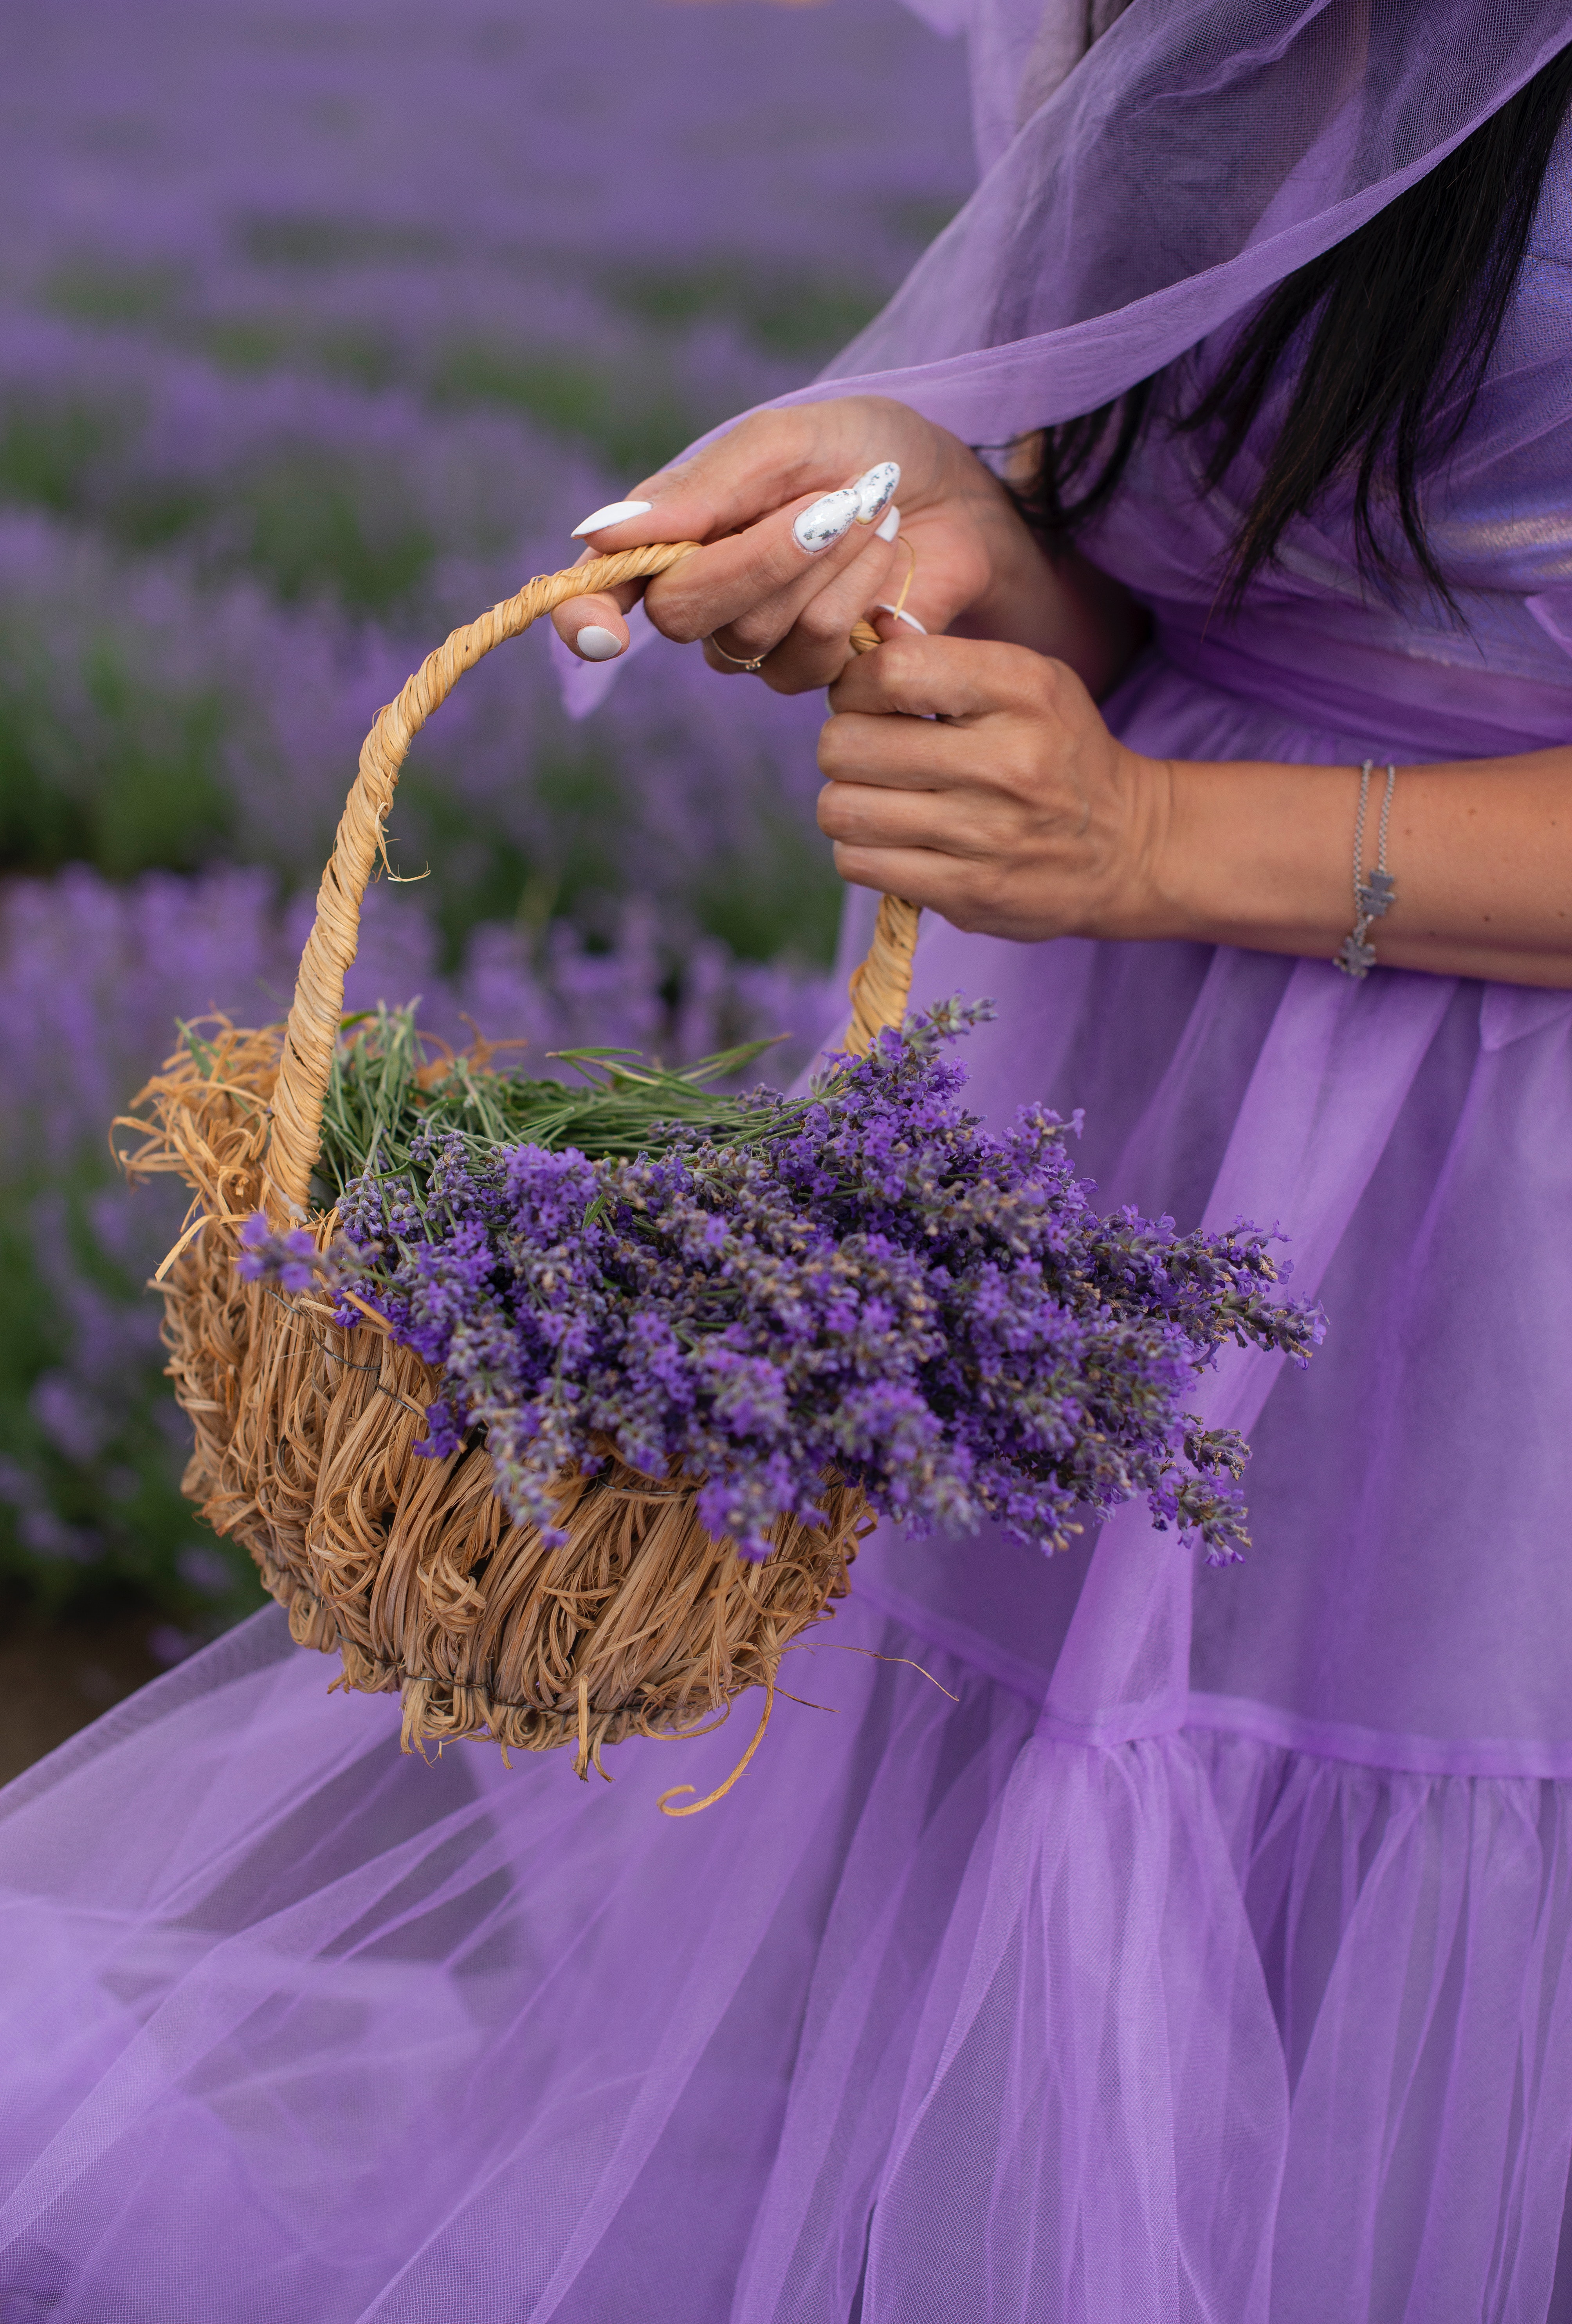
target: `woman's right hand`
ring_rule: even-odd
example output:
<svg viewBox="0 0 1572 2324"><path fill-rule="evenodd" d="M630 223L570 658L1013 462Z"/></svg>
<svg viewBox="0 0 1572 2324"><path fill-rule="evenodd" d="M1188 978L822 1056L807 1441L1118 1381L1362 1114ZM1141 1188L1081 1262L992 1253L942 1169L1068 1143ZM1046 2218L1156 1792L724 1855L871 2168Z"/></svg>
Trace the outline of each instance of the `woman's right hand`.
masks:
<svg viewBox="0 0 1572 2324"><path fill-rule="evenodd" d="M610 659L627 645L626 613L641 593L653 625L676 642L717 640L706 656L722 672L764 655L761 674L777 691L799 692L829 685L847 663L850 628L881 601L896 602L915 557L906 608L927 631L947 630L991 595L1001 557L1017 560L1027 533L1001 484L959 439L889 398L851 397L756 414L684 464L649 477L629 494L648 509L588 532L588 557L656 542L696 539L705 546L656 581L567 601L553 616L560 636L586 659ZM866 489L861 520L849 520L848 486L890 463L900 471L890 503L899 507L899 537L881 538L877 476ZM841 528L823 548L804 543L827 526ZM801 523L828 500L819 526ZM885 634L894 627L887 614L877 618ZM580 646L585 630L601 633Z"/></svg>

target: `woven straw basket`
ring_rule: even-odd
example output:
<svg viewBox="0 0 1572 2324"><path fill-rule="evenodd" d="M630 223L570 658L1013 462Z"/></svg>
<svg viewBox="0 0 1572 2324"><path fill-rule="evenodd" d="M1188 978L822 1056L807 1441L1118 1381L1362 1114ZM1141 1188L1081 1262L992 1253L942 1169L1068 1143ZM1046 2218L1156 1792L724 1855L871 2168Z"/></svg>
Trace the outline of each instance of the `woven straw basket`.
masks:
<svg viewBox="0 0 1572 2324"><path fill-rule="evenodd" d="M694 1478L642 1475L613 1459L595 1476L564 1476L558 1490L566 1545L552 1548L501 1505L483 1444L439 1462L416 1456L437 1378L374 1318L345 1333L322 1302L242 1280L235 1269L240 1226L261 1206L276 1223L308 1221L310 1179L364 890L378 860L399 772L414 737L467 669L570 597L665 571L694 550L691 543L638 549L534 580L431 653L369 733L323 880L286 1027L253 1032L223 1027L204 1065L188 1053L175 1057L138 1099L141 1144L124 1157L130 1175L178 1174L194 1192L194 1220L161 1274L170 1375L196 1438L183 1488L216 1530L245 1544L300 1644L339 1654L348 1688L401 1692L405 1748L473 1735L527 1750L574 1744L579 1774L623 1737L698 1732L748 1686L765 1686L767 1720L781 1654L848 1589L848 1568L871 1521L861 1492L827 1475L821 1527L781 1517L768 1560L752 1564L697 1522ZM904 1017L917 923L915 908L885 898L869 955L851 981L853 1051ZM335 1232L330 1213L308 1220L324 1245ZM860 623L851 643L869 651L879 640Z"/></svg>

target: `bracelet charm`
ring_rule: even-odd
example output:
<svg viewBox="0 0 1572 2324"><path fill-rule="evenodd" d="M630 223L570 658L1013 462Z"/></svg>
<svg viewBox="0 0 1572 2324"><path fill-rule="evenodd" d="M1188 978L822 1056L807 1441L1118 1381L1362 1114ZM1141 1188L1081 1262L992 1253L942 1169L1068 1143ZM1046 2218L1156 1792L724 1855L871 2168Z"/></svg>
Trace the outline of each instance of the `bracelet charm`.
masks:
<svg viewBox="0 0 1572 2324"><path fill-rule="evenodd" d="M1387 764L1386 784L1379 818L1376 867L1366 875L1364 866L1364 835L1374 761L1367 760L1362 764L1354 844L1353 890L1356 914L1355 926L1339 947L1333 964L1354 979L1363 979L1376 963L1375 950L1368 936L1372 923L1385 915L1395 899L1396 883L1387 866L1387 841L1391 809L1395 783L1395 764Z"/></svg>

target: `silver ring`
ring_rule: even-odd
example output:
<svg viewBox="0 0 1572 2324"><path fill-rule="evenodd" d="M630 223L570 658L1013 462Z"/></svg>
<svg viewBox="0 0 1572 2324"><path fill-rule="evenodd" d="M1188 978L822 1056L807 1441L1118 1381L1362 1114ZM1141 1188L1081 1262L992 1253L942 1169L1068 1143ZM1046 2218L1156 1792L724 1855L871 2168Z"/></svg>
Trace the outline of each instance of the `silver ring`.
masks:
<svg viewBox="0 0 1572 2324"><path fill-rule="evenodd" d="M732 655L720 646L712 634L704 641L727 661L749 674L758 674L770 649L750 659L743 659Z"/></svg>

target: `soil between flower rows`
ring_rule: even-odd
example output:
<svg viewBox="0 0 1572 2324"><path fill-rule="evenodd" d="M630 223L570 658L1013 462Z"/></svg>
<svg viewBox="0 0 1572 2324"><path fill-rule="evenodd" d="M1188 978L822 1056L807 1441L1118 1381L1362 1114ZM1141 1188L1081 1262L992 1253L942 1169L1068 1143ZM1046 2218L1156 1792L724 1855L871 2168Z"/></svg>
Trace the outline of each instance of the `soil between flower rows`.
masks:
<svg viewBox="0 0 1572 2324"><path fill-rule="evenodd" d="M164 1667L148 1642L156 1619L144 1610L102 1620L68 1622L44 1628L11 1610L0 1616L0 1784L8 1781L153 1677Z"/></svg>

